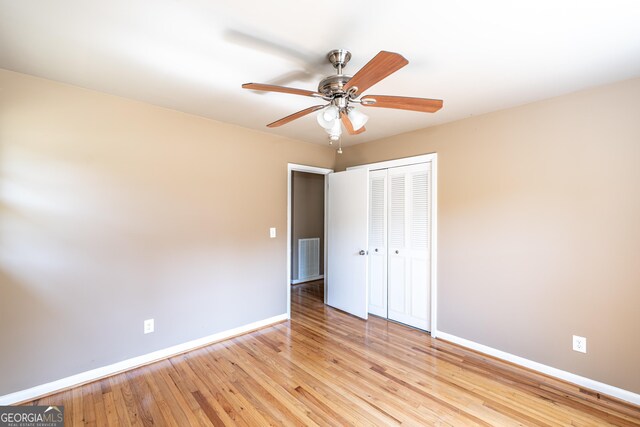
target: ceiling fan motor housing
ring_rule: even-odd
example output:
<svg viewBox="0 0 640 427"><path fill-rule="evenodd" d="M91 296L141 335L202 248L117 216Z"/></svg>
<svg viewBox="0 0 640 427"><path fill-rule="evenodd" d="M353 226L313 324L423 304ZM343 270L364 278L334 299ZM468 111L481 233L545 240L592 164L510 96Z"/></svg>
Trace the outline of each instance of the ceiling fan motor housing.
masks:
<svg viewBox="0 0 640 427"><path fill-rule="evenodd" d="M340 74L327 77L320 82L318 88L318 92L326 96L331 97L339 94L343 94L346 92L342 89L351 78L351 76Z"/></svg>

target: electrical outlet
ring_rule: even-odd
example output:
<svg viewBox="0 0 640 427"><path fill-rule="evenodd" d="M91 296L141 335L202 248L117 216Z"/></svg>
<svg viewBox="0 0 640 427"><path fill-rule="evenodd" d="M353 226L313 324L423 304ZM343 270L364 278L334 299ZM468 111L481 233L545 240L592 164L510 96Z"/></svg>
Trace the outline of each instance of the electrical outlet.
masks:
<svg viewBox="0 0 640 427"><path fill-rule="evenodd" d="M573 335L573 350L579 352L583 353L587 353L587 339L584 337Z"/></svg>
<svg viewBox="0 0 640 427"><path fill-rule="evenodd" d="M154 332L154 319L148 319L144 321L144 330L143 328L144 334L146 334Z"/></svg>

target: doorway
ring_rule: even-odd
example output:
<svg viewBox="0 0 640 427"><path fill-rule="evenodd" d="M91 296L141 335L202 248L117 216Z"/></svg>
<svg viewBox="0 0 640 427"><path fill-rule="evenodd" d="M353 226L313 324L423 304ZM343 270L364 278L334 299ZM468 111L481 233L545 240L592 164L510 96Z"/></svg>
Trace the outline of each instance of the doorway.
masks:
<svg viewBox="0 0 640 427"><path fill-rule="evenodd" d="M290 319L292 290L297 298L302 294L311 292L317 298L325 301L324 288L324 276L326 268L326 175L334 171L329 169L293 164L288 164L288 173L287 276L287 312Z"/></svg>
<svg viewBox="0 0 640 427"><path fill-rule="evenodd" d="M324 275L327 280L324 287L324 303L366 320L369 309L368 233L369 213L369 173L377 170L408 166L423 163L430 163L431 173L431 188L430 195L425 194L431 215L428 225L429 269L424 272L430 283L430 287L418 297L421 302L425 302L429 310L427 316L431 323L424 328L431 331L431 336L435 338L438 334L437 319L437 153L431 153L412 157L350 167L344 172L332 173L332 170L301 165L289 164L288 183L287 292L287 314L291 319L291 262L292 258L291 205L292 174L295 170L325 175L325 216Z"/></svg>

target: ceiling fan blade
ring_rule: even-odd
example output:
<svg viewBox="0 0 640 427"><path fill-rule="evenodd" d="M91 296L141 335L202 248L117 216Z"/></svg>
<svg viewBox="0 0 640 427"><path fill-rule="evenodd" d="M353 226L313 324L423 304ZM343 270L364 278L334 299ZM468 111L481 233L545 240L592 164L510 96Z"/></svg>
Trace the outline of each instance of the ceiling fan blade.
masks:
<svg viewBox="0 0 640 427"><path fill-rule="evenodd" d="M325 108L325 105L316 105L292 114L274 122L267 125L267 127L273 128L274 127L278 127L316 111L321 110L319 109Z"/></svg>
<svg viewBox="0 0 640 427"><path fill-rule="evenodd" d="M300 95L305 96L318 97L322 96L316 92L306 90L274 85L254 83L246 83L242 85L242 88L261 91L265 91L286 93Z"/></svg>
<svg viewBox="0 0 640 427"><path fill-rule="evenodd" d="M358 93L361 93L367 89L409 63L402 55L393 52L381 51L351 78L344 87L345 91L354 86L358 88Z"/></svg>
<svg viewBox="0 0 640 427"><path fill-rule="evenodd" d="M342 113L341 114L341 119L343 124L347 130L347 132L351 135L356 135L362 133L367 130L366 129L363 125L360 129L356 130L358 131L354 130L354 129L351 121L346 114Z"/></svg>
<svg viewBox="0 0 640 427"><path fill-rule="evenodd" d="M443 104L443 100L420 98L391 96L375 95L366 95L361 98L363 108L364 107L374 107L398 109L431 113L435 112L442 108ZM376 100L372 103L368 103L367 100Z"/></svg>

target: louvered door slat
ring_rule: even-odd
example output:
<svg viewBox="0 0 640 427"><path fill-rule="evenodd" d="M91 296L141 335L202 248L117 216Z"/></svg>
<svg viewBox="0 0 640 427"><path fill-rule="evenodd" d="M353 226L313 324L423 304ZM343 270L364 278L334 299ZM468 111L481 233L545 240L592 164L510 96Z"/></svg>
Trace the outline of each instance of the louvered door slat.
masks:
<svg viewBox="0 0 640 427"><path fill-rule="evenodd" d="M369 238L370 246L385 246L386 218L385 210L386 194L386 174L384 175L371 176L370 181L370 223Z"/></svg>
<svg viewBox="0 0 640 427"><path fill-rule="evenodd" d="M370 206L369 213L370 217L369 226L369 246L368 250L369 254L369 313L384 317L387 317L387 251L386 247L387 235L387 170L370 172L370 191L369 196Z"/></svg>
<svg viewBox="0 0 640 427"><path fill-rule="evenodd" d="M412 182L411 224L410 238L412 250L428 250L430 238L429 232L430 226L429 216L430 206L430 175L428 171L424 171L413 174L411 178Z"/></svg>
<svg viewBox="0 0 640 427"><path fill-rule="evenodd" d="M390 247L395 248L404 247L405 243L405 225L406 221L405 198L405 184L406 179L404 174L390 175L390 196L389 200L390 204L389 209L389 243Z"/></svg>

